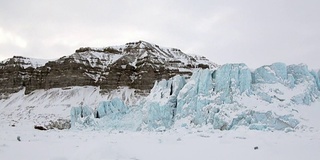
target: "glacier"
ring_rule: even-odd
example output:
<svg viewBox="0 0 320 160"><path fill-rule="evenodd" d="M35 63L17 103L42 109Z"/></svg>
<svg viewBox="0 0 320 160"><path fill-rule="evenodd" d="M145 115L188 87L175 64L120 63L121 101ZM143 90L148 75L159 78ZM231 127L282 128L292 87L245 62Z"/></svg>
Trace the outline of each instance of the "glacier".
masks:
<svg viewBox="0 0 320 160"><path fill-rule="evenodd" d="M307 66L302 64L296 65L287 65L283 63L277 63L263 66L252 71L243 63L237 64L226 64L221 66L216 69L201 69L195 70L189 79L178 75L167 80L162 80L155 83L149 95L139 101L135 104L127 105L121 98L114 98L108 101L103 101L97 106L80 106L71 108L71 122L72 128L87 127L92 127L100 129L133 130L142 130L163 131L176 128L187 128L208 126L213 129L226 130L236 129L240 127L244 127L254 130L275 130L292 131L300 127L299 124L300 119L297 115L298 110L294 107L299 105L308 106L319 98L320 94L320 81L319 79L320 71L309 71Z"/></svg>

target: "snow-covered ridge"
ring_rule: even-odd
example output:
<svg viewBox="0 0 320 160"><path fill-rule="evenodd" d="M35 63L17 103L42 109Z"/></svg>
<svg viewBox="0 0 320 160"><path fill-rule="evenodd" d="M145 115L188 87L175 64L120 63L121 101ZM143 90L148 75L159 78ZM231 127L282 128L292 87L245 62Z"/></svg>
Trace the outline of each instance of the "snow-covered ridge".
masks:
<svg viewBox="0 0 320 160"><path fill-rule="evenodd" d="M104 47L99 48L89 47L83 47L78 49L72 54L68 56L64 56L56 60L50 60L51 61L56 61L60 63L64 62L67 59L73 59L77 63L88 65L92 67L106 68L115 62L119 59L125 56L130 56L135 58L134 62L148 58L152 61L157 62L168 65L168 67L173 67L177 69L185 68L187 67L194 68L199 65L206 65L210 68L216 68L218 65L210 61L204 57L198 56L191 56L184 53L179 49L162 47L158 45L143 41L139 41L137 42L131 42L124 45ZM26 68L31 67L35 68L40 67L45 65L49 60L39 59L25 57L19 56L14 56L13 58L9 58L1 62L3 65L7 65L10 61L10 65L17 65ZM11 64L14 62L16 64Z"/></svg>
<svg viewBox="0 0 320 160"><path fill-rule="evenodd" d="M124 45L104 47L105 48L98 48L84 47L79 49L72 55L60 58L59 62L64 60L62 59L69 58L73 58L76 62L81 63L95 67L105 68L119 59L125 56L130 56L136 58L132 61L144 60L142 59L148 58L152 61L157 62L171 66L175 66L175 68L184 68L189 65L191 66L206 65L211 68L215 68L217 65L204 57L196 56L191 56L184 53L179 49L173 48L169 48L161 47L158 45L143 41L139 41L137 42L131 42Z"/></svg>
<svg viewBox="0 0 320 160"><path fill-rule="evenodd" d="M119 54L106 53L102 52L91 51L89 52L85 52L77 53L77 52L69 56L68 58L71 58L75 60L75 62L80 63L82 63L86 65L90 65L92 67L106 68L107 67L114 62L123 56ZM57 61L63 61L63 58L61 58L61 59Z"/></svg>
<svg viewBox="0 0 320 160"><path fill-rule="evenodd" d="M13 56L13 58L9 58L0 62L0 64L6 65L9 66L20 66L24 68L26 68L30 67L35 68L40 67L45 65L49 60L43 59L30 58L26 57L18 56Z"/></svg>
<svg viewBox="0 0 320 160"><path fill-rule="evenodd" d="M144 58L144 56L148 55L152 55L152 57L157 57L162 63L169 62L173 63L180 62L184 65L194 65L196 66L200 64L207 65L211 68L216 68L217 66L216 64L203 57L201 59L197 57L202 57L200 56L193 56L186 54L179 49L173 48L162 47L158 45L143 41L140 41L138 42L127 43L125 46L125 52L132 50L137 50L140 55L139 59L140 58Z"/></svg>

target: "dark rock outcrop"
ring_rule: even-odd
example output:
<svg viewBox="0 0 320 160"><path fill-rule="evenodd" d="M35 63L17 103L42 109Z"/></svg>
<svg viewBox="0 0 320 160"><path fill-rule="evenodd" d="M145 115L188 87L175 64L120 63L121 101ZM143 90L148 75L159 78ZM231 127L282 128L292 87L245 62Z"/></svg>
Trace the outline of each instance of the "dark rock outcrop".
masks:
<svg viewBox="0 0 320 160"><path fill-rule="evenodd" d="M57 129L61 130L66 129L70 129L71 127L71 121L68 119L58 119L54 121L50 121L49 124L43 125L36 125L35 124L34 129L46 131L45 130L53 129Z"/></svg>
<svg viewBox="0 0 320 160"><path fill-rule="evenodd" d="M128 86L135 89L139 92L144 93L148 93L153 86L155 81L164 79L168 79L178 74L186 77L190 76L194 68L211 68L216 66L203 57L193 57L183 53L179 49L169 48L162 48L157 45L142 41L138 42L132 42L122 46L99 48L84 47L76 50L74 54L62 57L54 61L49 61L42 65L40 65L27 58L16 56L0 63L0 99L5 98L7 94L18 92L25 87L25 94L28 94L35 90L40 89L61 88L71 86L99 86L102 90L107 92L118 88L122 86Z"/></svg>

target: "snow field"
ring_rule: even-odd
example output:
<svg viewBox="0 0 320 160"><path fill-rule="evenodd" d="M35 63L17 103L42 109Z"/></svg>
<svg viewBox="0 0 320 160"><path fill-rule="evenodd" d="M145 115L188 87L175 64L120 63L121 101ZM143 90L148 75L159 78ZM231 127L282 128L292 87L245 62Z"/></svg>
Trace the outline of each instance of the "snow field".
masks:
<svg viewBox="0 0 320 160"><path fill-rule="evenodd" d="M208 130L205 128L201 128L189 130L182 129L165 132L132 132L120 131L64 130L37 131L32 128L3 126L0 132L0 159L13 160L17 160L21 159L26 160L42 159L47 160L88 160L92 159L97 160L164 160L179 160L177 159L190 160L199 159L203 160L218 159L222 160L243 159L270 160L268 159L279 160L287 159L294 160L299 160L303 159L316 160L320 159L320 136L319 132L296 132L286 133L281 131L271 132L255 131L242 129L227 131ZM21 141L17 141L17 136L21 136ZM254 147L259 147L255 151Z"/></svg>

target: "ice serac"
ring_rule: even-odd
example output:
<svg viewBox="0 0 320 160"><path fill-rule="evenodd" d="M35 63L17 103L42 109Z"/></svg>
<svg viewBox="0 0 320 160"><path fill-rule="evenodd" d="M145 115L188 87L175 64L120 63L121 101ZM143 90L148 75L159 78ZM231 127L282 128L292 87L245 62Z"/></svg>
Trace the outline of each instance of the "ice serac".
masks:
<svg viewBox="0 0 320 160"><path fill-rule="evenodd" d="M255 111L251 110L247 110L249 111L245 111L232 120L232 122L229 126L229 129L235 129L241 126L247 126L250 128L248 129L257 130L285 130L290 131L296 127L299 123L296 119L293 118L293 115L286 115L280 116L270 111L264 112Z"/></svg>
<svg viewBox="0 0 320 160"><path fill-rule="evenodd" d="M207 69L204 70L198 70L194 72L192 76L188 82L181 90L178 95L177 100L177 106L176 119L188 119L191 123L196 124L200 124L204 123L207 116L205 112L205 108L208 104L212 103L211 95L213 94L213 76L212 78L213 72L214 71Z"/></svg>
<svg viewBox="0 0 320 160"><path fill-rule="evenodd" d="M104 101L100 103L96 110L95 114L96 128L99 129L103 129L114 130L112 129L121 130L128 130L135 131L140 130L140 129L142 122L142 112L140 108L132 106L129 108L122 100L118 98L115 98L108 101Z"/></svg>
<svg viewBox="0 0 320 160"><path fill-rule="evenodd" d="M176 76L167 80L163 80L159 82L156 82L154 86L151 91L150 95L147 97L147 101L144 105L143 103L142 106L147 113L145 113L146 117L145 118L145 124L146 122L148 128L151 129L167 129L171 127L174 121L174 117L176 113L177 105L177 97L180 91L184 86L186 82L184 77L180 76Z"/></svg>
<svg viewBox="0 0 320 160"><path fill-rule="evenodd" d="M244 93L245 92L249 93L251 88L252 79L250 71L246 65L241 63L242 64L228 64L224 65L217 69L216 73L214 74L215 80L215 91L220 94L219 99L218 98L219 103L232 103L233 95L240 94Z"/></svg>
<svg viewBox="0 0 320 160"><path fill-rule="evenodd" d="M100 102L100 103L95 113L95 117L97 118L101 118L105 116L107 116L111 118L112 119L117 119L123 115L124 114L125 114L128 109L128 108L121 99L117 98L115 98L109 101L104 101Z"/></svg>
<svg viewBox="0 0 320 160"><path fill-rule="evenodd" d="M314 74L311 73L313 72L309 72L308 67L305 65L301 64L299 65L290 65L287 67L288 71L288 74L291 74L293 77L295 86L305 86L304 89L304 90L301 94L297 95L292 98L292 101L297 104L304 104L309 105L316 100L319 96L320 95L318 87L319 82Z"/></svg>
<svg viewBox="0 0 320 160"><path fill-rule="evenodd" d="M310 73L307 66L303 64L298 64L300 65L290 65L287 67L288 71L288 73L293 75L293 77L295 80L294 82L296 85L304 82L305 81L311 81L313 80L313 76Z"/></svg>
<svg viewBox="0 0 320 160"><path fill-rule="evenodd" d="M319 70L317 76L318 74L319 81L320 79L320 70ZM318 88L320 91L320 86Z"/></svg>
<svg viewBox="0 0 320 160"><path fill-rule="evenodd" d="M266 65L259 68L254 71L253 76L254 83L283 83L288 77L287 68L285 64L283 63L277 62L279 63L274 63L271 65Z"/></svg>
<svg viewBox="0 0 320 160"><path fill-rule="evenodd" d="M264 100L272 104L273 98L281 101L285 101L285 99L278 98L276 94L283 93L279 89L275 89L273 93L268 91L263 90L264 86L268 84L281 84L287 87L291 90L296 90L300 89L301 91L292 94L296 94L292 97L291 96L291 101L296 104L304 104L309 105L314 102L317 97L319 97L319 89L320 83L318 75L315 71L309 71L307 66L302 64L296 65L291 65L287 66L283 63L273 63L275 64L263 66L255 70L253 74L253 80L255 88L255 93L259 96Z"/></svg>
<svg viewBox="0 0 320 160"><path fill-rule="evenodd" d="M320 90L320 80L318 74L317 75L316 71L313 70L310 72L311 74L314 78L317 85L318 90Z"/></svg>
<svg viewBox="0 0 320 160"><path fill-rule="evenodd" d="M80 105L79 107L72 107L70 112L71 122L71 127L72 127L81 126L79 127L86 126L94 126L93 115L93 111L91 107L87 106Z"/></svg>
<svg viewBox="0 0 320 160"><path fill-rule="evenodd" d="M104 101L100 102L98 106L86 106L72 107L71 112L71 124L72 128L87 128L104 129L131 130L135 131L139 129L142 123L142 119L141 110L139 110L135 107L130 108L124 104L122 100L118 98L115 98L108 101Z"/></svg>
<svg viewBox="0 0 320 160"><path fill-rule="evenodd" d="M270 65L265 65L256 69L252 74L253 82L254 86L255 85L254 89L256 93L261 99L270 103L272 103L272 101L273 97L264 91L261 91L260 87L262 86L259 84L274 84L279 83L289 87L292 88L295 86L294 83L294 79L292 75L290 73L288 76L287 67L284 63L277 62L279 63L274 63Z"/></svg>

